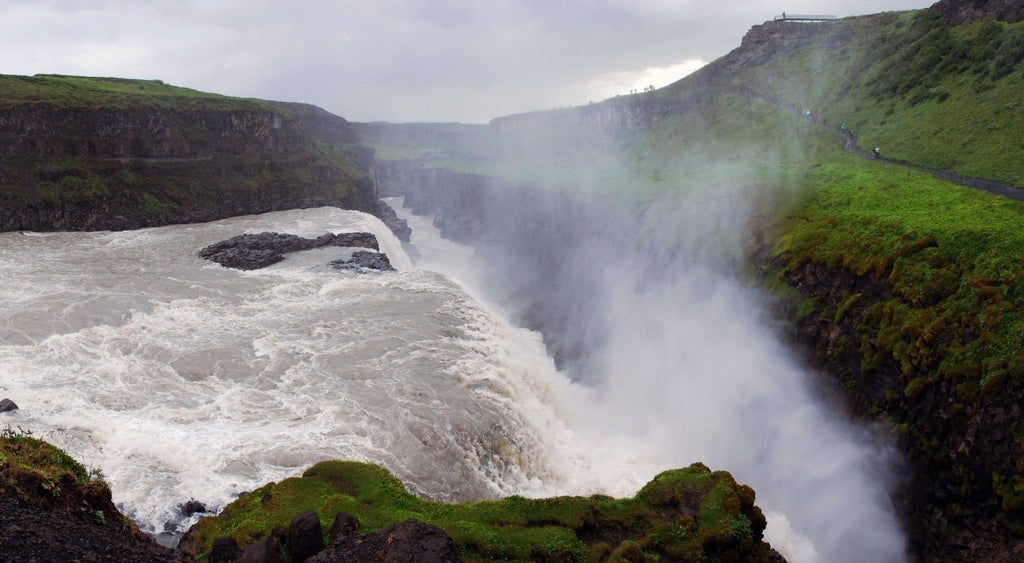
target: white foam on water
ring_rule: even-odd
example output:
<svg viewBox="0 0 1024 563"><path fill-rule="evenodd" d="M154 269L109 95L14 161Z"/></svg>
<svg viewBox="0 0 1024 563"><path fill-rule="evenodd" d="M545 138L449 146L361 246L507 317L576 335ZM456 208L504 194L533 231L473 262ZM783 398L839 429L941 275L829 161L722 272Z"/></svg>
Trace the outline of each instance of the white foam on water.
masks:
<svg viewBox="0 0 1024 563"><path fill-rule="evenodd" d="M5 287L0 362L4 390L23 407L9 422L24 426L104 473L118 502L146 531L161 532L169 522L183 527L175 506L193 497L216 509L242 491L301 472L316 461L327 459L365 460L385 465L418 493L447 501L556 488L567 465L550 461L570 453L548 438L569 433L561 418L557 387L562 383L536 334L512 327L479 305L458 285L434 272L414 269L395 238L375 218L354 212L322 209L278 213L193 225L114 233L79 233L37 237L0 235L2 256ZM227 269L195 257L208 244L243 233L268 230L310 237L330 231L374 231L398 272L357 274L324 267L331 253L304 253L265 269L246 272Z"/></svg>

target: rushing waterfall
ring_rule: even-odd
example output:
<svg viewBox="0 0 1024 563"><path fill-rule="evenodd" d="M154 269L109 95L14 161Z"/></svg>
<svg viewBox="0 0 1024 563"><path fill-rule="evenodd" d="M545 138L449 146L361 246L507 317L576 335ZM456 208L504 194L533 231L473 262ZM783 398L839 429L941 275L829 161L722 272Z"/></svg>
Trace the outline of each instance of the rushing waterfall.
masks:
<svg viewBox="0 0 1024 563"><path fill-rule="evenodd" d="M554 461L577 450L563 420L558 389L564 385L535 333L512 327L478 305L461 287L438 273L412 268L398 242L378 220L362 213L325 208L127 232L32 234L0 234L0 391L23 407L0 422L28 429L104 472L118 503L146 530L157 533L184 527L176 506L193 497L217 509L239 492L298 473L319 460L340 458L379 462L401 477L412 490L441 500L475 499L510 493L539 494L561 490L567 464ZM326 249L294 254L275 266L251 272L230 270L196 257L199 248L244 232L278 231L305 236L360 230L374 232L399 272L358 274L335 271L326 264L335 257Z"/></svg>
<svg viewBox="0 0 1024 563"><path fill-rule="evenodd" d="M897 560L903 546L880 484L865 470L880 454L825 414L806 390L799 371L759 322L750 296L738 285L699 272L635 290L643 271L626 261L606 272L618 280L606 297L604 316L615 326L607 347L594 353L607 377L599 384L574 383L557 371L539 334L510 325L474 250L442 239L426 217L411 217L415 262L378 220L362 213L323 208L127 232L73 233L5 233L0 238L0 391L23 407L0 422L25 428L104 472L118 504L149 533L179 532L189 524L176 507L192 497L218 509L240 492L296 474L317 461L336 458L371 461L387 467L417 493L444 500L480 499L497 495L630 494L664 468L702 461L754 486L769 517L769 539L793 561ZM198 249L241 233L273 231L312 237L327 232L375 232L397 273L341 273L327 265L341 249L305 251L269 268L247 272L227 269L196 257Z"/></svg>
<svg viewBox="0 0 1024 563"><path fill-rule="evenodd" d="M731 471L740 482L752 484L769 521L766 538L793 563L860 561L894 562L904 560L904 539L887 494L894 454L866 430L852 428L816 398L810 376L783 345L765 314L760 296L737 276L735 265L742 254L743 226L756 198L721 188L722 197L683 196L646 202L639 214L608 213L608 206L580 210L582 218L558 215L577 210L545 199L544 194L517 197L531 201L537 213L516 215L506 194L482 195L484 213L496 214L478 255L472 259L430 240L420 244L424 262L433 260L447 275L478 285L474 293L480 299L523 309L520 295L546 291L555 296L536 299L547 308L586 309L566 326L600 333L590 341L603 343L575 364L591 371L577 375L583 383L568 388L577 430L587 429L591 445L616 443L643 461L661 467L683 466L696 460ZM406 216L415 233L431 233L430 218ZM570 479L566 490L584 490L592 485ZM613 476L615 460L605 459L603 466ZM547 254L530 259L530 252ZM544 334L558 340L562 334Z"/></svg>

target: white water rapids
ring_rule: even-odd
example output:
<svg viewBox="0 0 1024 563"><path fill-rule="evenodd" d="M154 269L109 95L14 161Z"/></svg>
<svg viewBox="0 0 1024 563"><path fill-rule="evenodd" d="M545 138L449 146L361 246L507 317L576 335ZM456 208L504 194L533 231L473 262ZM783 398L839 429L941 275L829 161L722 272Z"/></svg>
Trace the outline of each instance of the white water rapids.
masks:
<svg viewBox="0 0 1024 563"><path fill-rule="evenodd" d="M680 361L715 362L716 342L751 337L754 346L765 346L757 335L706 333L731 330L729 323L702 324L716 301L735 298L728 290L706 295L703 309L689 301L655 312L656 322L637 327L628 313L621 317L624 330L651 334L631 365L616 365L615 344L609 351L608 367L629 374L598 390L574 384L556 370L538 334L510 326L479 290L471 250L440 239L426 218L410 217L419 257L414 265L382 222L363 213L322 208L128 232L0 234L0 396L14 399L22 409L0 417L0 425L20 426L61 447L88 466L102 469L119 506L146 531L157 533L187 526L176 506L192 497L217 510L239 493L299 473L319 459L360 459L387 466L415 492L444 500L476 499L494 495L631 494L663 468L703 461L754 486L770 519L769 538L794 562L856 560L858 546L841 558L835 546L860 541L849 531L866 520L880 521L898 535L892 515L878 505L879 486L859 480L840 496L835 475L860 471L868 456L825 417L783 367L766 366L759 386L738 390L738 380L713 375L751 367L734 356L717 357L722 368L697 378L700 385L718 385L702 396L689 391L685 382L645 378L643 357L664 352ZM269 268L248 272L228 269L196 257L199 248L239 234L266 230L312 237L327 232L371 231L399 272L358 274L336 271L326 265L341 249L300 252ZM661 327L689 314L688 335L710 357L688 358ZM739 393L750 420L732 426L718 420L736 415L735 402L719 406L720 394ZM870 551L876 561L898 560L900 538L876 540L896 547ZM751 449L749 437L734 432L756 432L759 446ZM863 501L847 506L845 492Z"/></svg>

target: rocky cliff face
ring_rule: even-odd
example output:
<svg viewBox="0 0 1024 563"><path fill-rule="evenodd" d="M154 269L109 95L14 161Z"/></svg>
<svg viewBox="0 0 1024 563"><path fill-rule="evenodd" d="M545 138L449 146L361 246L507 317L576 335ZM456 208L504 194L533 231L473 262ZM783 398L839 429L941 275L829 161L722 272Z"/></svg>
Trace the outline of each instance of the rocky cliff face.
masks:
<svg viewBox="0 0 1024 563"><path fill-rule="evenodd" d="M237 154L254 149L270 152L279 151L294 143L294 130L283 129L283 116L264 109L243 109L228 111L151 108L98 109L60 108L47 105L26 105L5 110L0 116L0 153L9 158L88 157L107 159L172 158L182 159L207 158L215 154Z"/></svg>
<svg viewBox="0 0 1024 563"><path fill-rule="evenodd" d="M991 17L998 21L1013 22L1024 21L1024 4L1018 0L941 0L928 9L940 12L946 24L952 26L963 24L987 17Z"/></svg>
<svg viewBox="0 0 1024 563"><path fill-rule="evenodd" d="M1024 550L1024 534L1019 521L1024 502L1014 488L1012 475L1024 462L1017 432L1023 410L1017 399L1024 391L1016 381L998 393L976 393L973 401L965 402L949 380L915 390L902 375L901 365L889 357L878 365L865 363L866 347L881 337L884 319L873 313L895 293L884 277L854 274L844 269L809 263L786 275L785 282L797 291L803 302L816 304L813 313L797 316L797 301L783 307L794 321L793 344L805 350L810 362L831 380L853 412L863 419L883 421L892 428L909 465L904 484L894 500L904 517L913 553L927 561L1015 561ZM770 264L767 269L780 272L785 264ZM939 354L942 343L937 340L931 353Z"/></svg>
<svg viewBox="0 0 1024 563"><path fill-rule="evenodd" d="M769 21L762 24L753 26L742 39L740 46L725 56L715 70L719 73L741 67L757 66L781 54L789 52L814 42L835 26L827 22L813 23L777 21Z"/></svg>
<svg viewBox="0 0 1024 563"><path fill-rule="evenodd" d="M213 104L184 97L177 99L156 99L128 104L102 99L88 103L61 104L46 100L0 104L0 231L123 229L174 223L205 221L231 216L285 209L329 205L375 212L377 208L375 189L369 175L373 151L359 144L347 121L313 106L241 100Z"/></svg>

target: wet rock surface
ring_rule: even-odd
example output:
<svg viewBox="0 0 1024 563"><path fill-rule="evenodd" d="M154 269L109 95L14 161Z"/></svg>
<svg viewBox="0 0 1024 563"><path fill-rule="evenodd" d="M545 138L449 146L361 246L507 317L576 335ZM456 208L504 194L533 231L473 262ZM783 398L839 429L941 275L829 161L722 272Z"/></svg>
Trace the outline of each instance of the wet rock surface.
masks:
<svg viewBox="0 0 1024 563"><path fill-rule="evenodd" d="M409 226L407 221L398 217L397 212L387 204L382 201L378 201L377 209L375 214L392 232L401 242L410 242L412 230Z"/></svg>
<svg viewBox="0 0 1024 563"><path fill-rule="evenodd" d="M350 259L346 260L338 260L330 262L331 266L338 270L351 270L358 271L363 269L367 269L385 271L393 271L394 269L386 255L382 253L367 251L355 251Z"/></svg>
<svg viewBox="0 0 1024 563"><path fill-rule="evenodd" d="M362 232L337 234L327 233L315 239L310 239L291 234L265 232L257 234L244 234L211 245L199 251L199 256L218 263L226 267L244 270L251 270L263 268L284 260L284 254L292 252L307 250L329 246L380 249L375 234Z"/></svg>

